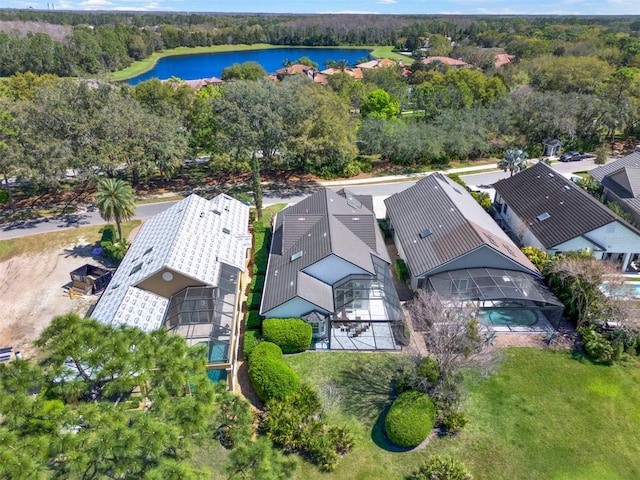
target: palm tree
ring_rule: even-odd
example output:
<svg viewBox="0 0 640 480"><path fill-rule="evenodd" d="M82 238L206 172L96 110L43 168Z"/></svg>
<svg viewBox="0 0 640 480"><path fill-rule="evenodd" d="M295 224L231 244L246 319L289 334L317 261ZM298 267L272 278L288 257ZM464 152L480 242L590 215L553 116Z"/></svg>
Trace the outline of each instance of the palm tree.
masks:
<svg viewBox="0 0 640 480"><path fill-rule="evenodd" d="M527 156L527 153L521 150L507 150L505 153L504 158L498 162L498 167L502 169L506 172L508 170L511 172L510 176L526 168L527 164L526 160Z"/></svg>
<svg viewBox="0 0 640 480"><path fill-rule="evenodd" d="M135 207L134 192L131 186L123 180L109 178L105 178L99 182L96 194L96 202L101 216L107 222L114 220L117 226L119 240L122 240L121 222L131 219L135 213Z"/></svg>

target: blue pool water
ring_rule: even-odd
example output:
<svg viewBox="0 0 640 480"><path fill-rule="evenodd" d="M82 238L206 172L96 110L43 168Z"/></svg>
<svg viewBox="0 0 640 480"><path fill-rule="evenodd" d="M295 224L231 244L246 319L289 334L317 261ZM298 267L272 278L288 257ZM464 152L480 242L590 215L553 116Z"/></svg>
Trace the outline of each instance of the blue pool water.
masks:
<svg viewBox="0 0 640 480"><path fill-rule="evenodd" d="M640 298L640 282L625 282L622 287L615 289L615 291L611 291L610 285L607 283L602 284L601 289L608 295L617 297Z"/></svg>
<svg viewBox="0 0 640 480"><path fill-rule="evenodd" d="M225 370L208 370L207 373L208 378L213 382L216 383L227 380L227 373L229 373Z"/></svg>
<svg viewBox="0 0 640 480"><path fill-rule="evenodd" d="M481 310L478 315L478 318L481 324L489 326L532 326L538 321L535 313L529 310L517 309L504 309L496 308L494 309L489 309Z"/></svg>
<svg viewBox="0 0 640 480"><path fill-rule="evenodd" d="M293 61L304 56L308 57L319 65L320 71L325 68L327 60L346 60L352 65L362 58L369 57L370 51L363 49L315 48L283 47L263 50L251 50L165 57L159 60L153 69L127 81L131 85L135 85L143 81L153 78L164 80L175 76L184 80L190 80L214 77L220 78L223 69L236 63L240 64L250 61L259 63L270 74L283 67L283 60Z"/></svg>

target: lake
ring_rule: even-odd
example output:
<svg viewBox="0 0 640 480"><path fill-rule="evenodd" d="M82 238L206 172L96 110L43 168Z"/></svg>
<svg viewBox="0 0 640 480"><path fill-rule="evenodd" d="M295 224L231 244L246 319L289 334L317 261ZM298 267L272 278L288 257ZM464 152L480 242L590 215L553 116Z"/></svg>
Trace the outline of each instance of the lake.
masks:
<svg viewBox="0 0 640 480"><path fill-rule="evenodd" d="M304 48L292 47L290 48L278 48L259 50L250 50L165 57L159 60L153 69L127 81L131 86L152 78L167 79L173 76L186 80L216 77L220 78L223 69L236 63L240 64L245 62L252 61L259 63L270 74L283 67L283 61L288 59L292 61L305 56L318 64L320 70L324 69L327 60L346 60L352 65L364 57L370 57L370 50L362 49L318 48Z"/></svg>

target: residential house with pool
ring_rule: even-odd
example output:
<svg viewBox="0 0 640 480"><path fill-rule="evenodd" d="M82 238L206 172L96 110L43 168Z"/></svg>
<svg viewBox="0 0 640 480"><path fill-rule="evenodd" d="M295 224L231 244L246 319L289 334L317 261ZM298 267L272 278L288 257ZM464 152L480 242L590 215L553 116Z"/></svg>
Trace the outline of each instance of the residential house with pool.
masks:
<svg viewBox="0 0 640 480"><path fill-rule="evenodd" d="M350 350L394 350L399 348L394 334L402 330L404 318L390 269L391 262L373 210L372 196L357 196L346 190L334 191L322 188L304 200L279 212L274 221L273 234L261 303L260 314L267 318L301 318L312 325L315 349Z"/></svg>
<svg viewBox="0 0 640 480"><path fill-rule="evenodd" d="M150 331L162 328L185 337L189 345L205 344L207 352L209 377L213 380L226 379L232 382L236 347L238 338L242 282L252 242L248 229L249 217L249 206L222 193L209 201L194 194L178 202L166 210L145 221L105 291L91 314L92 318L109 325L126 325Z"/></svg>
<svg viewBox="0 0 640 480"><path fill-rule="evenodd" d="M558 326L564 307L543 282L542 275L493 219L462 186L441 173L434 173L417 182L414 186L393 195L385 200L387 220L400 258L405 261L409 272L408 282L413 290L421 289L434 290L452 301L470 302L477 307L481 323L497 331L546 331Z"/></svg>
<svg viewBox="0 0 640 480"><path fill-rule="evenodd" d="M496 192L495 205L499 213L521 244L538 247L552 255L561 252L581 250L588 250L598 259L614 262L624 272L640 270L640 266L636 266L640 252L640 231L628 223L588 193L541 161L509 178L501 180L494 184Z"/></svg>

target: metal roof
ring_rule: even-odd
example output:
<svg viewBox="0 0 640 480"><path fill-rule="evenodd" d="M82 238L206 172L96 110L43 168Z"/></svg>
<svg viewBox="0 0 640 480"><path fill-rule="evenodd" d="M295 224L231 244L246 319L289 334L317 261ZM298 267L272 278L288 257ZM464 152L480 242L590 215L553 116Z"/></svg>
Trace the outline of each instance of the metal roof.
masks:
<svg viewBox="0 0 640 480"><path fill-rule="evenodd" d="M247 248L251 248L251 237L248 231L249 206L222 193L209 201L195 194L190 196L151 218L144 223L107 288L102 295L92 314L93 318L107 324L125 324L138 327L146 331L155 330L161 326L169 299L142 289L137 285L163 269L168 268L195 280L195 284L217 285L221 263L225 263L243 271Z"/></svg>
<svg viewBox="0 0 640 480"><path fill-rule="evenodd" d="M580 236L585 235L597 228L616 221L623 223L631 228L628 224L596 199L544 163L540 162L508 178L502 179L493 185L504 203L526 224L536 238L548 249Z"/></svg>
<svg viewBox="0 0 640 480"><path fill-rule="evenodd" d="M366 205L373 205L370 198L356 196L344 189L337 192L322 188L304 200L281 211L276 218L261 307L261 312L266 312L296 297L303 298L327 310L333 311L333 295L331 287L300 271L331 255L335 255L371 274L376 274L372 259L372 254L390 263L390 261L375 216Z"/></svg>
<svg viewBox="0 0 640 480"><path fill-rule="evenodd" d="M640 150L614 161L606 165L601 166L590 171L590 175L616 196L635 211L640 212Z"/></svg>
<svg viewBox="0 0 640 480"><path fill-rule="evenodd" d="M477 202L464 188L440 173L435 173L421 180L413 186L386 199L387 214L391 221L397 241L400 243L410 270L414 276L421 276L461 256L481 247L488 247L511 261L520 268L535 274L539 274L536 268Z"/></svg>

